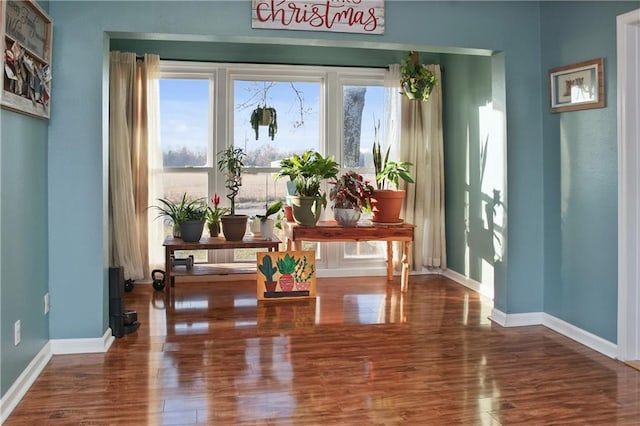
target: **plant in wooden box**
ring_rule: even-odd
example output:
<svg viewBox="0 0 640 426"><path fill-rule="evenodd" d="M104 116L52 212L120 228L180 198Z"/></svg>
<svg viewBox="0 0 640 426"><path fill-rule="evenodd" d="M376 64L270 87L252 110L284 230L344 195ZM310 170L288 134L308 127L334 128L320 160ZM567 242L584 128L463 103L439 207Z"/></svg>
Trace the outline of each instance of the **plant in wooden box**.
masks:
<svg viewBox="0 0 640 426"><path fill-rule="evenodd" d="M193 240L198 241L200 239L204 225L206 214L206 207L204 203L204 198L190 198L185 191L179 201L175 201L168 198L158 198L159 205L150 206L160 211L158 217L168 218L172 222L173 230L173 237L177 238L181 238L185 241ZM187 228L187 235L183 237L182 230ZM200 229L199 235L198 228Z"/></svg>
<svg viewBox="0 0 640 426"><path fill-rule="evenodd" d="M266 291L270 292L274 292L278 283L273 279L275 274L278 270L277 266L273 266L271 256L265 255L262 260L262 264L258 264L258 268L265 277L265 285Z"/></svg>
<svg viewBox="0 0 640 426"><path fill-rule="evenodd" d="M379 121L375 127L373 149L372 149L374 165L376 176L376 188L371 197L372 218L373 222L393 224L402 223L399 217L402 204L406 194L406 190L399 190L399 184L400 180L409 183L415 183L408 169L413 164L409 162L398 162L389 160L390 147L387 148L383 159L379 139L379 128L380 124ZM389 189L391 185L394 189Z"/></svg>
<svg viewBox="0 0 640 426"><path fill-rule="evenodd" d="M212 204L213 202L213 207L207 205L206 221L209 231L211 237L217 237L220 231L220 220L222 216L230 213L230 208L225 208L219 207L220 201L220 196L216 193L211 199Z"/></svg>
<svg viewBox="0 0 640 426"><path fill-rule="evenodd" d="M320 218L321 208L327 206L326 193L321 191L321 185L323 180L335 178L339 172L338 165L332 157L323 157L320 153L310 150L301 155L295 154L288 158L282 159L280 163L281 169L275 178L288 176L295 186L295 195L290 196L289 200L292 207L295 222L301 225L314 226Z"/></svg>
<svg viewBox="0 0 640 426"><path fill-rule="evenodd" d="M293 290L295 280L292 274L294 275L297 263L294 257L293 257L287 253L283 258L277 260L277 266L279 270L281 275L279 279L279 282L281 290L287 292Z"/></svg>
<svg viewBox="0 0 640 426"><path fill-rule="evenodd" d="M330 198L334 212L334 217L337 223L344 226L355 226L360 217L362 211L370 209L370 199L374 189L368 181L364 180L363 176L354 171L348 171L339 177L337 180L330 182L332 186L329 192Z"/></svg>
<svg viewBox="0 0 640 426"><path fill-rule="evenodd" d="M218 153L219 159L217 164L220 171L225 172L225 187L229 190L226 196L230 201L231 205L229 214L221 216L222 230L226 240L233 241L241 241L244 237L246 230L248 215L243 215L235 214L235 200L242 182L241 177L244 166L243 160L246 155L242 149L231 146L224 150Z"/></svg>

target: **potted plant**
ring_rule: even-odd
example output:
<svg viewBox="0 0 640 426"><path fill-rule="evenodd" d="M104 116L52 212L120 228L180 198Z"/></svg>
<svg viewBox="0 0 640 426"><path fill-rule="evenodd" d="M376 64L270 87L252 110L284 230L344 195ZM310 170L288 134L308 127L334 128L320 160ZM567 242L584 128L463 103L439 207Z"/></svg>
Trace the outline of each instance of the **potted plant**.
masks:
<svg viewBox="0 0 640 426"><path fill-rule="evenodd" d="M288 158L282 159L280 163L281 170L277 173L276 178L288 176L295 186L295 194L289 197L295 222L302 225L314 226L319 218L322 207L327 207L326 193L321 191L321 185L323 180L336 178L339 170L338 165L332 157L323 157L320 153L309 150L301 155L295 154Z"/></svg>
<svg viewBox="0 0 640 426"><path fill-rule="evenodd" d="M222 216L230 213L230 208L225 208L219 207L220 199L219 195L216 193L211 199L212 204L213 202L213 207L207 206L206 218L206 222L210 233L210 237L217 237L220 231L220 220Z"/></svg>
<svg viewBox="0 0 640 426"><path fill-rule="evenodd" d="M330 183L332 186L329 192L329 196L332 203L332 207L334 211L334 217L337 223L344 226L355 226L360 217L362 211L370 209L370 200L374 189L368 181L364 180L363 176L354 171L348 171L342 175L336 180Z"/></svg>
<svg viewBox="0 0 640 426"><path fill-rule="evenodd" d="M281 275L279 279L280 287L282 291L287 292L292 291L294 286L295 280L293 276L294 275L297 263L294 257L287 253L283 258L277 260L276 263Z"/></svg>
<svg viewBox="0 0 640 426"><path fill-rule="evenodd" d="M265 255L262 260L262 264L259 264L258 267L259 271L265 276L265 287L267 292L274 292L278 283L274 280L274 276L278 270L277 266L273 266L273 262L271 256Z"/></svg>
<svg viewBox="0 0 640 426"><path fill-rule="evenodd" d="M184 211L184 215L180 218L179 227L180 227L181 239L185 242L198 242L202 236L203 231L206 219L207 209L205 198L198 198L194 204L188 204Z"/></svg>
<svg viewBox="0 0 640 426"><path fill-rule="evenodd" d="M411 51L405 59L401 63L400 67L401 77L400 82L402 89L402 94L413 100L427 101L433 88L437 82L435 74L419 62L419 57L418 52Z"/></svg>
<svg viewBox="0 0 640 426"><path fill-rule="evenodd" d="M202 208L203 202L203 198L190 198L185 191L179 201L175 201L168 198L158 198L159 205L150 206L160 211L158 217L163 217L167 218L172 222L173 230L172 234L174 238L182 238L181 229L180 225L194 217L198 218Z"/></svg>
<svg viewBox="0 0 640 426"><path fill-rule="evenodd" d="M390 147L387 148L383 159L379 139L379 121L374 132L375 137L372 152L376 178L376 188L371 197L371 205L373 217L373 222L394 224L401 222L399 215L406 193L406 191L398 189L400 180L408 183L415 183L408 169L413 164L409 162L398 162L389 160Z"/></svg>
<svg viewBox="0 0 640 426"><path fill-rule="evenodd" d="M281 226L279 222L280 217L274 219L270 217L275 214L280 212L283 206L282 201L276 201L267 207L266 211L264 215L256 215L256 217L259 221L260 227L260 234L264 240L268 240L272 239L274 227L280 228Z"/></svg>
<svg viewBox="0 0 640 426"><path fill-rule="evenodd" d="M272 107L267 107L266 105L262 107L258 106L252 112L250 119L251 125L254 130L255 134L255 139L258 140L259 138L259 126L268 126L268 135L273 141L277 130L277 114L276 109Z"/></svg>
<svg viewBox="0 0 640 426"><path fill-rule="evenodd" d="M221 216L222 228L223 233L226 239L230 241L241 241L245 235L248 216L235 214L235 200L242 182L241 177L244 166L243 160L246 155L242 149L231 146L224 150L218 153L219 159L217 164L220 171L225 173L225 187L229 190L226 196L230 201L231 206L228 214Z"/></svg>

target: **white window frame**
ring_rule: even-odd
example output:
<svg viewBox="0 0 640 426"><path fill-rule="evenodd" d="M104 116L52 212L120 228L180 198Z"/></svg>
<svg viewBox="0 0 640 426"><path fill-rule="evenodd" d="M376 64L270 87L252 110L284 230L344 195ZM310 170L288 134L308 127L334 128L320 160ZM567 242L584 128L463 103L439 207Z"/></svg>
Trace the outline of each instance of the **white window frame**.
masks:
<svg viewBox="0 0 640 426"><path fill-rule="evenodd" d="M343 148L342 119L343 115L343 85L370 86L384 85L385 69L316 66L186 62L177 61L160 61L160 79L206 79L210 80L209 91L210 111L207 164L200 167L166 167L165 170L172 173L208 173L209 198L215 193L225 194L224 180L217 169L216 153L226 148L228 143L233 141L234 110L233 105L235 80L319 82L321 87L319 119L321 124L319 131L320 151L324 155L332 155L340 165L343 159ZM386 273L385 258L345 259L344 243L330 243L332 247L321 242L319 257L317 264L319 276L371 275L382 275ZM208 262L233 262L232 255L219 251L209 251ZM273 168L259 167L246 168L245 173L272 172ZM330 209L325 215L331 216Z"/></svg>

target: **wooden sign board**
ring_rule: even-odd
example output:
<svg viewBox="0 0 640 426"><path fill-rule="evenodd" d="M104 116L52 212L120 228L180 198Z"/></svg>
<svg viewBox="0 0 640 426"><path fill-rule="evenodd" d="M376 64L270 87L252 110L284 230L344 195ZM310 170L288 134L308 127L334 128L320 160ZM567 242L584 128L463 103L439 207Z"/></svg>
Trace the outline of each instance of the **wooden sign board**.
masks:
<svg viewBox="0 0 640 426"><path fill-rule="evenodd" d="M273 300L307 298L314 298L316 294L316 276L315 251L290 251L286 252L257 252L257 300Z"/></svg>
<svg viewBox="0 0 640 426"><path fill-rule="evenodd" d="M252 0L252 28L318 31L375 34L383 34L385 21L384 14L384 0L280 0L276 1L268 0Z"/></svg>

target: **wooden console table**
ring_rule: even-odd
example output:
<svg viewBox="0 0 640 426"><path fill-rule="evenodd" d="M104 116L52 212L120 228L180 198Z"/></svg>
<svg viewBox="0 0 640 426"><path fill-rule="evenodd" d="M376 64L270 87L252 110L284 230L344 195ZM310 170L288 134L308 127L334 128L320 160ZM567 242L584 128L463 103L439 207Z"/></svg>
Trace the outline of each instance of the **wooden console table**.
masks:
<svg viewBox="0 0 640 426"><path fill-rule="evenodd" d="M171 291L170 287L175 286L175 276L198 275L211 275L215 274L215 269L210 265L204 265L196 264L189 272L184 269L176 270L172 268L171 258L175 251L184 250L234 249L239 248L266 248L270 251L278 251L280 240L274 236L271 240L265 240L258 238L246 237L241 241L226 241L223 236L212 238L203 238L197 242L184 242L179 238L167 237L162 245L165 247L165 272L166 296L168 299Z"/></svg>
<svg viewBox="0 0 640 426"><path fill-rule="evenodd" d="M287 250L298 250L302 241L331 242L374 241L387 241L387 280L393 280L393 241L402 242L402 256L401 291L406 292L408 288L409 268L409 251L413 236L415 225L405 223L397 225L382 225L376 224L364 226L347 227L339 225L334 221L321 221L315 226L304 226L288 223L284 226L287 239Z"/></svg>

